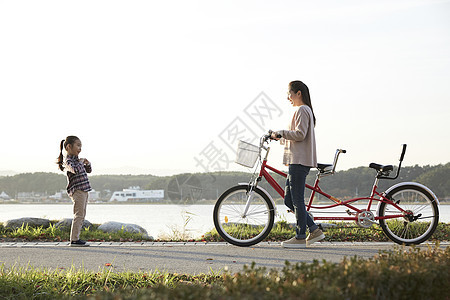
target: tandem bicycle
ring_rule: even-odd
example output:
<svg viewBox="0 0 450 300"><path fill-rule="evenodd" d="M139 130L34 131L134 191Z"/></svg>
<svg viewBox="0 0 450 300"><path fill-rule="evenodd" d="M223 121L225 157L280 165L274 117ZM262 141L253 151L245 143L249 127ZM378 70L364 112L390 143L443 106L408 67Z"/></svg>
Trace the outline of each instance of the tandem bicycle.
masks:
<svg viewBox="0 0 450 300"><path fill-rule="evenodd" d="M340 154L347 153L342 149L338 149L335 154L333 164L317 164L318 171L313 185L306 184L306 189L312 190L309 201L305 203L307 212L310 213L311 209L318 210L325 210L337 207L345 207L348 216L336 216L312 217L315 221L319 220L340 221L353 221L360 227L368 228L375 224L379 224L387 237L396 243L406 245L419 244L429 239L436 229L439 219L439 200L429 188L419 183L413 182L401 182L390 187L385 191L379 193L378 188L379 181L385 179L390 180L398 178L406 149L404 143L395 176L391 175L395 166L372 163L368 166L376 171L375 180L369 197L359 197L343 201L323 191L319 185L321 178L334 174ZM256 244L264 240L272 229L277 212L275 202L269 193L259 185L263 177L280 196L284 199L284 190L271 175L270 171L282 176L287 177L286 173L268 165L267 160L270 151L269 142L273 140L270 131L261 137L259 146L254 145L243 141L239 141L236 162L252 169L257 161L260 161L249 183L241 183L228 189L220 196L215 205L213 213L214 224L217 231L224 240L234 245L244 247ZM317 193L330 201L326 205L313 203ZM359 201L366 201L367 205L363 208L359 208L354 205Z"/></svg>

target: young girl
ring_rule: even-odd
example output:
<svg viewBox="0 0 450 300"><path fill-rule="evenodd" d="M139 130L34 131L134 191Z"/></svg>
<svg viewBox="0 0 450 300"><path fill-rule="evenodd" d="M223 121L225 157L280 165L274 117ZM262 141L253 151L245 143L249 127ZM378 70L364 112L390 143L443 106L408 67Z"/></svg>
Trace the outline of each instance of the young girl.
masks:
<svg viewBox="0 0 450 300"><path fill-rule="evenodd" d="M86 242L79 239L81 230L86 213L86 207L88 199L88 193L91 189L87 174L91 172L92 170L90 162L85 158L79 158L78 156L81 151L82 144L80 139L75 136L69 136L60 142L60 153L57 162L61 171L67 170L67 175L68 181L67 192L74 204L73 209L74 216L71 228L70 238L71 246L90 246ZM64 148L67 152L67 156L64 158L62 151Z"/></svg>
<svg viewBox="0 0 450 300"><path fill-rule="evenodd" d="M283 130L274 132L272 137L276 139L280 139L280 136L286 140L283 161L283 163L289 167L285 190L285 205L295 212L297 221L296 232L296 236L282 243L282 246L286 248L304 248L308 245L320 240L325 237L323 233L314 222L307 212L304 201L304 197L306 178L311 167L316 167L317 163L316 154L316 146L314 129L316 120L313 111L308 87L302 81L293 81L289 83L288 99L293 106L298 108L295 112L288 130ZM308 226L310 234L306 237L306 230Z"/></svg>

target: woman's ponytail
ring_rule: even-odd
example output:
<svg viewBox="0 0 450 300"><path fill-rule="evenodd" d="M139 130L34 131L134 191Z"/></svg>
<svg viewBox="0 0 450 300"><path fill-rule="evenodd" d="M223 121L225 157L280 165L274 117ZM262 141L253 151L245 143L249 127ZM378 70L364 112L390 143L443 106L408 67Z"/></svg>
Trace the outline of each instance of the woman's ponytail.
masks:
<svg viewBox="0 0 450 300"><path fill-rule="evenodd" d="M296 80L298 81L293 81L289 83L289 90L295 93L296 93L301 90L302 99L303 103L309 107L311 109L313 116L314 125L316 124L316 120L312 106L311 101L309 90L309 88L301 81Z"/></svg>
<svg viewBox="0 0 450 300"><path fill-rule="evenodd" d="M63 171L64 171L63 160L63 156L62 151L64 147L64 144L65 140L62 140L60 143L60 153L57 159L57 162L56 162L58 165L60 170Z"/></svg>

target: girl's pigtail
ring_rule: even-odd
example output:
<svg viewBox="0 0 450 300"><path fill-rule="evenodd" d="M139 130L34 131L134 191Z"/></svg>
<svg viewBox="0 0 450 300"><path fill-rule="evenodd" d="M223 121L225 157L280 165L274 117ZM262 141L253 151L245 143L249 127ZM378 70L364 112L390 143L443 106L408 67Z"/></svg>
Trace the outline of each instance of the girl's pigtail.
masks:
<svg viewBox="0 0 450 300"><path fill-rule="evenodd" d="M58 165L60 170L63 171L64 171L63 160L63 156L62 151L64 147L64 144L65 140L62 140L60 144L60 153L57 159L57 162L56 162Z"/></svg>

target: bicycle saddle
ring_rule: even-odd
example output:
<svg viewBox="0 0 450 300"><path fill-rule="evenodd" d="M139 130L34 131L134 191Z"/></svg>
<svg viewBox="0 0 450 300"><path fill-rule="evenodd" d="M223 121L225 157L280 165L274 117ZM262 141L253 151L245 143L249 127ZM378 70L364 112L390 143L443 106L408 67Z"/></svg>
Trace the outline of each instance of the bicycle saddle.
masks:
<svg viewBox="0 0 450 300"><path fill-rule="evenodd" d="M388 172L393 171L393 166L391 165L382 165L374 163L371 163L369 166L369 167L378 171L384 172Z"/></svg>
<svg viewBox="0 0 450 300"><path fill-rule="evenodd" d="M333 165L331 164L322 164L318 163L317 165L317 169L318 169L320 173L323 173L332 171L333 167Z"/></svg>

